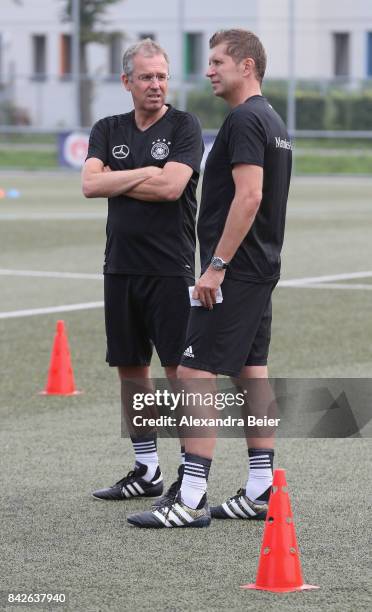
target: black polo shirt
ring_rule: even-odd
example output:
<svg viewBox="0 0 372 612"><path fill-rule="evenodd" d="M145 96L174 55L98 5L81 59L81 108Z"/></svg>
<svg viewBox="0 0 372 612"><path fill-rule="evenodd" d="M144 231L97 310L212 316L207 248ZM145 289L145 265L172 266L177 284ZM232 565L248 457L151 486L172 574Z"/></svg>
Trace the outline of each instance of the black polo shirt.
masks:
<svg viewBox="0 0 372 612"><path fill-rule="evenodd" d="M286 207L291 173L292 153L292 145L283 121L264 97L255 94L242 104L234 108L225 119L207 159L203 181L202 195L198 225L198 235L200 246L202 272L207 268L222 234L235 190L232 171L235 164L249 164L261 166L263 170L263 197L253 225L241 244L231 262L226 274L230 278L263 282L280 278L280 255L284 234Z"/></svg>
<svg viewBox="0 0 372 612"><path fill-rule="evenodd" d="M99 120L94 126L91 132L87 158L97 158L114 170L128 170L152 165L162 167L169 161L179 162L192 167L193 174L180 198L176 201L168 202L150 202L142 201L123 195L109 198L106 232L107 238L105 256L104 273L110 273L194 277L196 190L203 151L203 144L200 124L196 117L190 113L179 111L168 105L168 110L157 122L144 131L139 130L135 122L134 112L109 117Z"/></svg>

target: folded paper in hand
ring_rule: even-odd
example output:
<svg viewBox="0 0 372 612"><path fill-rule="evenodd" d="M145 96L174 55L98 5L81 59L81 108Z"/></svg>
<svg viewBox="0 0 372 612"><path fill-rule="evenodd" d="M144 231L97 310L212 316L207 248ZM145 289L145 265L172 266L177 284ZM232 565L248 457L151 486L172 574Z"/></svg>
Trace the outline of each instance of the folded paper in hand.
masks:
<svg viewBox="0 0 372 612"><path fill-rule="evenodd" d="M191 286L190 288L189 286L190 305L193 306L203 306L199 299L195 299L192 297L193 291L195 287ZM216 294L216 303L222 303L223 299L221 287L219 287Z"/></svg>

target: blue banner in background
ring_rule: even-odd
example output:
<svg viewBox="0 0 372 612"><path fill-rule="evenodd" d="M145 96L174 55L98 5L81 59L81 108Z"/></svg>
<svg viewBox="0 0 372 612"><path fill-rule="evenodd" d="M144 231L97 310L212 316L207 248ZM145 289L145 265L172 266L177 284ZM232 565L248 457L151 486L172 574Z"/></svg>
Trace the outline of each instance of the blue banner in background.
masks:
<svg viewBox="0 0 372 612"><path fill-rule="evenodd" d="M83 166L88 150L89 136L89 132L79 132L75 131L73 132L64 132L58 134L58 158L60 166L79 169Z"/></svg>

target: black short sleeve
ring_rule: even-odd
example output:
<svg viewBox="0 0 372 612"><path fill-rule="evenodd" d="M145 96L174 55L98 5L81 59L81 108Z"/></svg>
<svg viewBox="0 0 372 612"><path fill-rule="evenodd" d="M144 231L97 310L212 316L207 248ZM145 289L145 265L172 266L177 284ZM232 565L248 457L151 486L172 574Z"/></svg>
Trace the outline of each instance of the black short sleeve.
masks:
<svg viewBox="0 0 372 612"><path fill-rule="evenodd" d="M197 118L193 115L189 113L182 113L182 121L177 128L175 135L175 141L172 145L171 151L169 156L167 162L171 161L176 162L183 163L191 167L195 172L199 173L204 149L201 127Z"/></svg>
<svg viewBox="0 0 372 612"><path fill-rule="evenodd" d="M109 136L108 134L107 127L104 120L99 120L93 127L91 131L89 140L88 153L86 159L93 158L97 158L101 160L105 165L108 163L108 156L107 152L108 146L108 140Z"/></svg>
<svg viewBox="0 0 372 612"><path fill-rule="evenodd" d="M230 112L216 137L215 141L207 159L204 174L201 203L198 221L198 234L199 240L202 272L208 267L224 228L236 190L233 174L234 164L254 165L263 168L262 199L253 223L233 257L226 272L226 278L245 281L264 282L277 280L280 275L280 255L284 237L285 217L291 171L292 155L292 144L283 121L264 97L259 94L251 97Z"/></svg>
<svg viewBox="0 0 372 612"><path fill-rule="evenodd" d="M232 112L227 123L227 133L228 153L232 165L241 163L264 166L265 149L267 142L266 134L264 128L254 112L242 112L240 108L235 112Z"/></svg>
<svg viewBox="0 0 372 612"><path fill-rule="evenodd" d="M127 171L148 166L164 167L169 159L191 166L193 172L179 198L174 201L142 201L126 193L109 198L106 231L106 243L104 272L108 274L121 274L171 276L182 276L194 279L195 221L197 208L196 191L203 148L200 124L192 115L169 106L166 113L157 121L144 130L140 130L136 124L134 111L102 118L93 126L90 137L87 158L97 158L114 171Z"/></svg>

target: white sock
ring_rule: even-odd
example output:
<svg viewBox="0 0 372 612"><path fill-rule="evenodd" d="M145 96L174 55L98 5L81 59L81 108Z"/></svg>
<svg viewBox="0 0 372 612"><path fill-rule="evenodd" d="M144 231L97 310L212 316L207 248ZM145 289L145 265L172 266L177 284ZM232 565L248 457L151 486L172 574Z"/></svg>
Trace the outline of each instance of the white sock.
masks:
<svg viewBox="0 0 372 612"><path fill-rule="evenodd" d="M188 507L196 509L207 490L207 482L211 461L207 458L185 452L185 457L184 472L180 489L181 499Z"/></svg>
<svg viewBox="0 0 372 612"><path fill-rule="evenodd" d="M136 463L139 463L147 467L147 471L142 477L145 481L150 482L154 476L157 469L159 463L156 445L156 437L148 438L142 438L132 439L133 449L134 447Z"/></svg>
<svg viewBox="0 0 372 612"><path fill-rule="evenodd" d="M273 449L249 449L249 472L246 487L246 496L250 498L253 501L263 502L268 501L270 489L272 485L273 476L272 472L273 466L273 457L274 453Z"/></svg>

